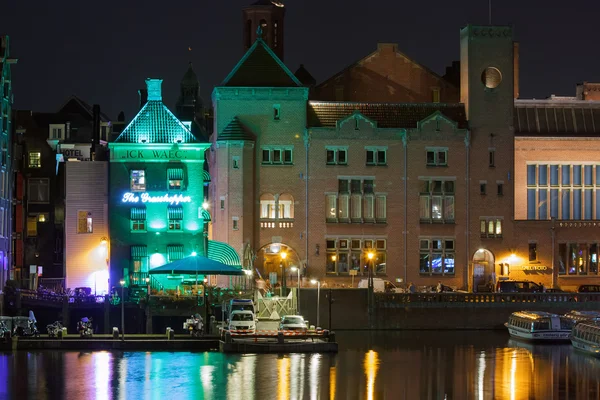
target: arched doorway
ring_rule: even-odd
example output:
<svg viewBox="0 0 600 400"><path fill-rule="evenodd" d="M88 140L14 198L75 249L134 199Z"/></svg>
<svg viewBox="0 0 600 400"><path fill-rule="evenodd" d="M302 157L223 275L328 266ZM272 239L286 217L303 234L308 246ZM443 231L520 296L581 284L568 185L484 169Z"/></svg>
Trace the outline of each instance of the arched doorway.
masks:
<svg viewBox="0 0 600 400"><path fill-rule="evenodd" d="M284 282L284 271L285 273L285 287L298 286L298 270L293 271L292 268L298 268L302 277L303 274L302 263L298 254L292 247L283 243L270 243L257 250L254 262L254 267L260 278L268 282L273 289L280 287Z"/></svg>
<svg viewBox="0 0 600 400"><path fill-rule="evenodd" d="M495 260L494 255L488 249L478 249L473 256L473 269L472 276L473 292L490 291L488 285L490 281L495 285L496 281Z"/></svg>

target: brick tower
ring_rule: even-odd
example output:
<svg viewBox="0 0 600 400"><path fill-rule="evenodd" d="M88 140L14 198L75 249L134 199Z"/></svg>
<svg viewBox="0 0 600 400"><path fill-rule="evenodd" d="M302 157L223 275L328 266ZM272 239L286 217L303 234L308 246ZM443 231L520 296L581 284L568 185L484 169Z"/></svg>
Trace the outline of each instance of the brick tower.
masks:
<svg viewBox="0 0 600 400"><path fill-rule="evenodd" d="M260 26L262 30L262 38L278 57L282 62L284 59L284 24L285 8L282 1L259 0L251 5L243 9L243 22L244 30L243 34L244 46L244 52L248 51L257 38L257 28Z"/></svg>

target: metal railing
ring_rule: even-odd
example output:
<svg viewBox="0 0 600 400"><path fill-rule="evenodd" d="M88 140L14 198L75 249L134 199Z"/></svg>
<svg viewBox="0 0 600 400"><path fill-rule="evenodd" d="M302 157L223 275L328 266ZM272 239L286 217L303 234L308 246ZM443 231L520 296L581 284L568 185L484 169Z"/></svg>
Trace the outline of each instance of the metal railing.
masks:
<svg viewBox="0 0 600 400"><path fill-rule="evenodd" d="M393 307L397 304L416 303L462 303L466 304L489 303L557 303L580 302L600 302L600 293L415 293L411 294L405 293L375 293L375 304L379 307Z"/></svg>

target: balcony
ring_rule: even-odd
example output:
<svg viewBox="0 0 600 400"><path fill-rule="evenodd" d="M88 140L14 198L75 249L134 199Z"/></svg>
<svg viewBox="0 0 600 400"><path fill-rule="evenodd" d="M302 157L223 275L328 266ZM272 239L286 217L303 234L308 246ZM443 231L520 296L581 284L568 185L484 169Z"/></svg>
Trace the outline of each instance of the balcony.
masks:
<svg viewBox="0 0 600 400"><path fill-rule="evenodd" d="M294 219L277 219L261 218L260 221L260 226L262 229L266 229L281 228L285 229L289 228L293 228L294 224Z"/></svg>

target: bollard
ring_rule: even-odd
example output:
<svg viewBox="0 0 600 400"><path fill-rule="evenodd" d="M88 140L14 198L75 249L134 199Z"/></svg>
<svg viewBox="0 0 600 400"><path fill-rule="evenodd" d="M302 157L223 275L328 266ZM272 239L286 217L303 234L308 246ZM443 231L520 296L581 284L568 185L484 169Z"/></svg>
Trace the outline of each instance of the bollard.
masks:
<svg viewBox="0 0 600 400"><path fill-rule="evenodd" d="M57 334L57 338L60 340L64 339L63 338L63 333L62 329L58 331Z"/></svg>
<svg viewBox="0 0 600 400"><path fill-rule="evenodd" d="M112 330L112 337L114 340L118 340L119 338L119 329L117 327L113 327Z"/></svg>
<svg viewBox="0 0 600 400"><path fill-rule="evenodd" d="M174 340L175 334L174 330L169 328L168 339L169 340Z"/></svg>
<svg viewBox="0 0 600 400"><path fill-rule="evenodd" d="M169 337L169 333L171 329L171 327L167 327L166 330L165 334L166 334L168 340Z"/></svg>
<svg viewBox="0 0 600 400"><path fill-rule="evenodd" d="M284 337L283 332L279 331L277 334L277 338L278 344L284 344Z"/></svg>
<svg viewBox="0 0 600 400"><path fill-rule="evenodd" d="M232 341L231 333L228 331L226 332L225 333L225 343L231 343Z"/></svg>
<svg viewBox="0 0 600 400"><path fill-rule="evenodd" d="M329 333L328 341L331 343L335 343L336 342L336 338L335 331L334 333L333 331Z"/></svg>

